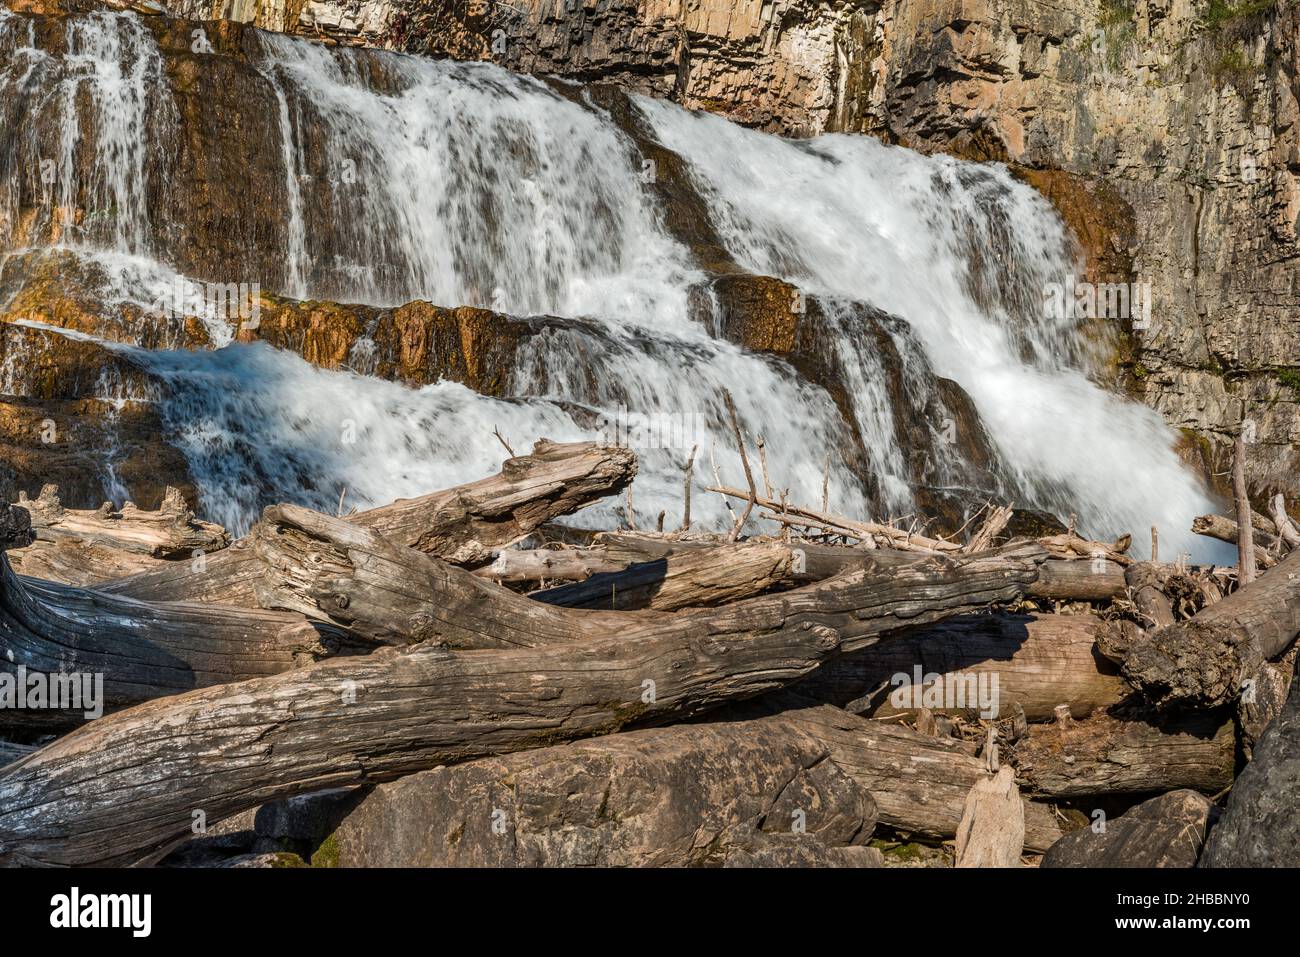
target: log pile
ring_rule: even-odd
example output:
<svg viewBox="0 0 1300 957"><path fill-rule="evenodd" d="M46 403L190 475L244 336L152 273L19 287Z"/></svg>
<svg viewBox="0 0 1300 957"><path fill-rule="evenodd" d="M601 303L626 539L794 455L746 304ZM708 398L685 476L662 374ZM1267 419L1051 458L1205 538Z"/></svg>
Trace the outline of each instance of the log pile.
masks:
<svg viewBox="0 0 1300 957"><path fill-rule="evenodd" d="M955 867L1295 864L1300 695L1291 679L1300 614L1300 541L1283 505L1252 519L1251 574L1139 559L1128 536L1105 542L1075 532L1007 540L1012 505L987 506L954 536L801 507L769 491L712 486L750 513L726 531L560 533L551 522L627 487L637 468L629 449L543 442L482 481L344 516L278 503L234 543L169 493L160 512L63 510L53 488L0 510L0 864L73 866L210 863L250 866L294 855L322 866L891 866L910 854ZM1228 520L1197 520L1197 529L1229 536Z"/></svg>

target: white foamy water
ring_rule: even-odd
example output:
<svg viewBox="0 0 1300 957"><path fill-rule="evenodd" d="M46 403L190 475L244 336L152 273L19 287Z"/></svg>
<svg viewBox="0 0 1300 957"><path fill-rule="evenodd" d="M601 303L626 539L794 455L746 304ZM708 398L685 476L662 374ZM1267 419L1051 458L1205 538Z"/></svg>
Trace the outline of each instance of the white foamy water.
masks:
<svg viewBox="0 0 1300 957"><path fill-rule="evenodd" d="M773 484L798 502L820 504L824 458L830 451L831 508L853 514L901 515L914 506L904 428L935 431L920 413L939 402L935 374L956 380L969 393L1001 460L998 485L1019 504L1078 512L1082 529L1100 536L1157 525L1172 549L1193 548L1178 532L1210 504L1170 450L1173 436L1155 413L1104 392L1085 376L1088 346L1071 327L1041 319L1041 287L1073 270L1062 225L1042 199L1001 170L920 155L855 136L788 142L649 100L636 100L659 140L686 158L720 236L737 261L753 272L783 277L818 297L860 455L831 396L778 359L750 353L720 338L688 309L689 291L706 277L667 229L635 144L603 113L574 102L540 81L492 67L326 47L263 33L260 69L276 107L267 117L281 148L257 160L282 167L287 200L278 291L304 297L385 305L420 299L571 319L525 341L508 386L514 400L485 398L448 382L413 390L360 373L374 368L374 341L358 342L347 372L325 372L269 347L233 345L203 353L133 352L162 382L162 410L202 492L204 513L240 531L270 501L293 500L332 510L343 487L360 508L495 472L503 455L495 427L521 451L537 438L596 438L595 421L621 409L703 416L692 515L704 525L727 521L722 503L697 489L712 481L711 446L726 484L743 483L720 394L730 388L749 432L765 435ZM28 164L57 144L60 175L44 197L46 216L76 203L103 213L60 239L112 274L107 294L115 301L149 303L173 276L168 250L154 243L161 211L148 208L148 161L173 118L151 37L131 14L99 14L77 19L67 54L46 55L17 17L0 18L0 46L16 51L0 76L0 92L29 97L30 116L5 107L0 193L11 237L21 191L35 189ZM677 524L686 447L643 449L634 496L638 525ZM969 470L956 452L930 469L940 487L962 490ZM868 329L856 304L864 302L899 317ZM906 409L886 384L888 361L900 364ZM625 505L610 501L579 520L607 524ZM92 102L85 127L73 117L78 96ZM231 330L217 321L208 327L218 345L229 342Z"/></svg>
<svg viewBox="0 0 1300 957"><path fill-rule="evenodd" d="M937 373L957 381L970 394L1003 457L1022 501L1037 502L1060 514L1077 510L1082 528L1104 537L1157 525L1176 548L1204 548L1186 531L1190 517L1214 508L1198 481L1173 453L1174 434L1154 411L1104 391L1085 376L1088 343L1064 322L1043 317L1042 289L1073 271L1063 226L1043 198L998 167L976 166L944 157L929 158L866 138L830 135L797 144L749 131L710 116L690 114L667 104L639 97L636 102L664 144L689 159L727 248L750 270L784 277L813 291L865 300L908 321Z"/></svg>

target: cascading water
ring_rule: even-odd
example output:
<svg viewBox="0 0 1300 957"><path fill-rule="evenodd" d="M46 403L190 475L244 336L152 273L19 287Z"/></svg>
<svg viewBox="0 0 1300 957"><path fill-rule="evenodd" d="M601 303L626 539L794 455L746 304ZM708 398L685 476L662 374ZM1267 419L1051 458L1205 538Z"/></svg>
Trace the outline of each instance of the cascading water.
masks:
<svg viewBox="0 0 1300 957"><path fill-rule="evenodd" d="M1087 380L1087 344L1076 330L1040 319L1041 288L1073 270L1062 226L1043 200L999 169L929 158L853 136L788 142L645 99L635 103L657 139L686 159L720 238L740 267L791 281L814 296L848 408L785 362L727 342L691 307L707 273L668 228L634 141L604 112L542 82L486 65L440 62L371 51L330 49L278 35L259 34L254 63L267 85L279 151L257 161L281 164L287 208L266 289L303 297L388 306L416 299L564 318L521 344L505 399L486 398L447 381L414 390L372 377L373 341L354 345L350 371L328 372L265 345L230 344L231 328L209 323L215 350L154 352L113 344L160 380L162 414L200 487L205 515L241 531L268 501L289 499L332 509L345 487L351 504L371 505L485 475L500 466L497 426L518 447L542 435L558 440L596 437L596 421L631 413L671 413L705 427L671 448L643 448L634 498L639 524L680 513L682 463L698 442L696 476L712 480L711 456L729 485L742 481L720 396L730 388L746 427L765 436L772 479L794 501L819 504L828 451L832 509L852 514L899 515L915 507L914 471L903 431L943 401L938 374L964 386L993 441L995 485L1017 503L1079 513L1082 527L1099 535L1156 524L1173 531L1210 505L1170 450L1171 436L1154 413L1108 394ZM174 275L176 259L153 238L177 227L156 203L159 138L176 117L152 37L132 13L78 18L63 53L41 52L22 18L0 17L0 92L20 92L40 109L5 108L0 187L7 249L52 243L75 249L112 276L106 299L148 304ZM101 210L94 227L68 231L16 228L21 207ZM30 162L60 143L57 195L31 179ZM926 472L942 485L961 486L970 466L957 448ZM693 513L699 523L727 520L718 497L696 495ZM579 519L602 524L624 503L609 503ZM902 391L885 387L887 363L894 363ZM863 302L893 315L865 317Z"/></svg>

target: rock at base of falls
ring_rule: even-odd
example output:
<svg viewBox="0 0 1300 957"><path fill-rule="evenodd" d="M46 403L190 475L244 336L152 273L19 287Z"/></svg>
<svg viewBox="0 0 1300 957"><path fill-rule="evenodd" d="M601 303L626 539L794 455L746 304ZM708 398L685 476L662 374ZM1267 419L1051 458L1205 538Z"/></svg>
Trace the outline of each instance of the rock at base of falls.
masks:
<svg viewBox="0 0 1300 957"><path fill-rule="evenodd" d="M875 825L876 809L870 794L829 760L824 746L799 729L778 721L762 720L650 729L431 770L379 786L350 814L328 840L339 866L644 866L755 865L765 863L874 866L880 855L865 846Z"/></svg>
<svg viewBox="0 0 1300 957"><path fill-rule="evenodd" d="M1140 804L1095 830L1092 824L1066 834L1049 849L1042 862L1042 867L1108 867L1141 868L1155 867L1186 868L1195 866L1208 832L1218 816L1218 810L1204 795L1185 789L1170 792Z"/></svg>
<svg viewBox="0 0 1300 957"><path fill-rule="evenodd" d="M1296 810L1300 802L1300 681L1293 680L1285 705L1280 714L1271 721L1254 746L1252 760L1236 779L1222 819L1211 833L1200 865L1212 867L1300 867L1300 817Z"/></svg>
<svg viewBox="0 0 1300 957"><path fill-rule="evenodd" d="M121 356L93 342L72 339L47 330L4 324L0 325L0 461L0 496L15 502L21 490L34 498L45 484L58 484L65 506L95 509L107 499L120 498L124 488L140 508L158 508L169 486L175 486L189 502L196 496L184 455L163 439L164 428L152 400L155 387L148 375Z"/></svg>

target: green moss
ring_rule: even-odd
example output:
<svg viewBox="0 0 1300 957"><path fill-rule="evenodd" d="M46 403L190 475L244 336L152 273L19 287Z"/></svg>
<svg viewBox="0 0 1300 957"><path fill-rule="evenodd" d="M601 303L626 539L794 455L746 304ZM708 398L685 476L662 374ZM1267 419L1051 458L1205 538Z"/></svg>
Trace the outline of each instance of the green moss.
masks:
<svg viewBox="0 0 1300 957"><path fill-rule="evenodd" d="M1101 0L1098 23L1104 39L1105 61L1110 68L1116 69L1120 67L1124 51L1135 39L1134 5L1132 0Z"/></svg>
<svg viewBox="0 0 1300 957"><path fill-rule="evenodd" d="M311 858L311 866L317 868L334 868L339 866L340 851L336 835L332 834L322 842Z"/></svg>
<svg viewBox="0 0 1300 957"><path fill-rule="evenodd" d="M1145 380L1150 374L1148 369L1141 362L1134 362L1132 366L1132 372L1135 377L1140 380Z"/></svg>
<svg viewBox="0 0 1300 957"><path fill-rule="evenodd" d="M1201 24L1208 30L1215 30L1235 22L1267 13L1275 6L1276 0L1244 0L1238 3L1233 3L1228 0L1210 0L1207 10L1201 17Z"/></svg>
<svg viewBox="0 0 1300 957"><path fill-rule="evenodd" d="M276 854L271 861L271 868L302 868L307 866L305 862L296 854L286 852Z"/></svg>
<svg viewBox="0 0 1300 957"><path fill-rule="evenodd" d="M1274 370L1277 377L1281 384L1285 386L1300 395L1300 368L1293 368L1279 367Z"/></svg>

